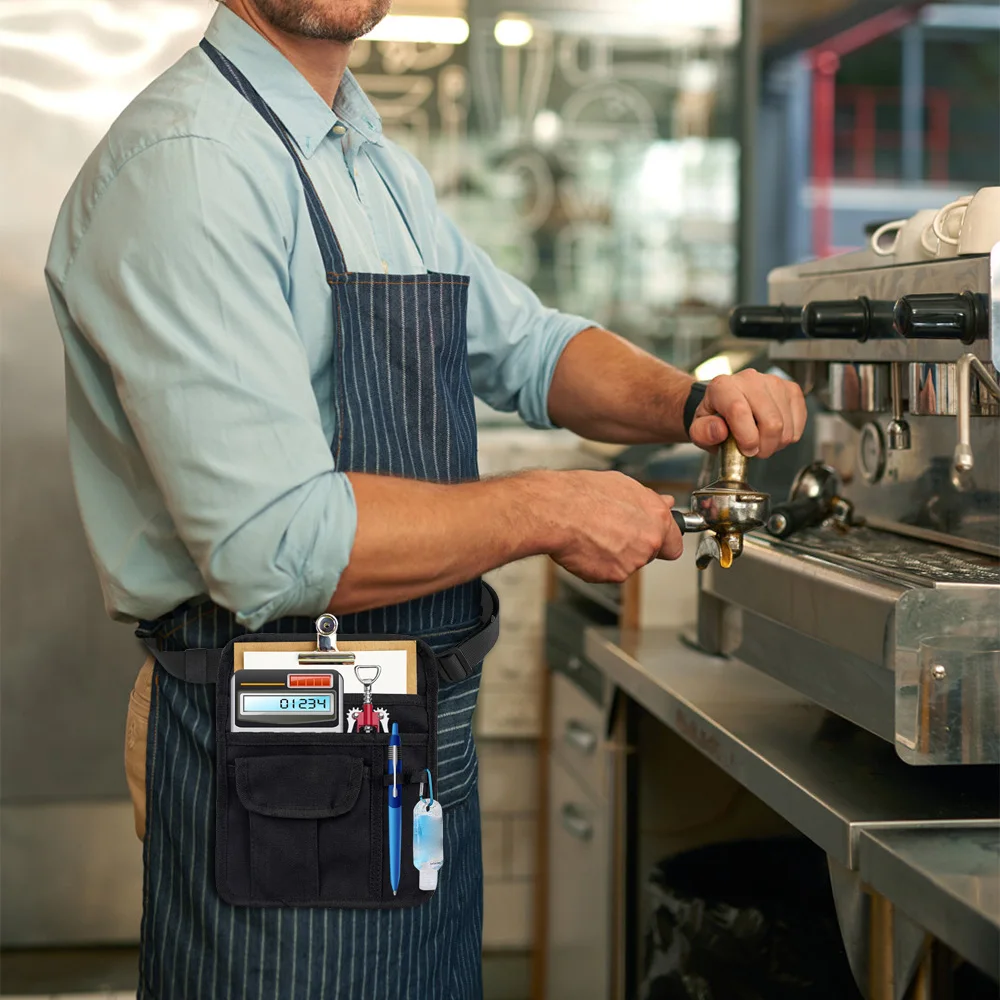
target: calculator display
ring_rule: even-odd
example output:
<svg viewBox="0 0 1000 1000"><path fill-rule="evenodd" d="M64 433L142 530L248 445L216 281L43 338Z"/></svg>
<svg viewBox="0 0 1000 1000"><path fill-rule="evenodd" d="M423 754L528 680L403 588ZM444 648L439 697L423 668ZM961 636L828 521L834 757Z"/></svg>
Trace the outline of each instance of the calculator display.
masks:
<svg viewBox="0 0 1000 1000"><path fill-rule="evenodd" d="M331 698L330 694L307 695L295 694L271 695L241 694L241 714L252 715L280 713L309 714L329 714L331 710Z"/></svg>

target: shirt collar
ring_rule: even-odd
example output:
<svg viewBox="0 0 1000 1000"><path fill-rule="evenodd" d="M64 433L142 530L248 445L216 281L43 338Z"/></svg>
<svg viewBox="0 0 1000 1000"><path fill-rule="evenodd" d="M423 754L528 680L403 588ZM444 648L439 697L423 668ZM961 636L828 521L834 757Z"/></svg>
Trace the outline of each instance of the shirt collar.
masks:
<svg viewBox="0 0 1000 1000"><path fill-rule="evenodd" d="M238 67L283 123L305 157L310 158L333 127L339 122L356 132L362 140L383 145L380 117L351 72L346 69L331 109L295 67L269 42L241 18L220 2L205 32L205 37Z"/></svg>

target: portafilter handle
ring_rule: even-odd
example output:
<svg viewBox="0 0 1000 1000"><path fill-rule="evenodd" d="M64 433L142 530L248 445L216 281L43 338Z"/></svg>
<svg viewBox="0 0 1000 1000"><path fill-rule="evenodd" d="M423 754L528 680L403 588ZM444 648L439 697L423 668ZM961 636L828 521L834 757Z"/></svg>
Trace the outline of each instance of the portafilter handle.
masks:
<svg viewBox="0 0 1000 1000"><path fill-rule="evenodd" d="M822 497L800 497L775 506L772 510L766 525L767 532L774 537L785 538L797 531L821 522L828 514L828 504Z"/></svg>
<svg viewBox="0 0 1000 1000"><path fill-rule="evenodd" d="M682 535L691 532L698 532L705 531L708 526L704 518L701 514L695 512L679 510L675 508L671 512L674 519Z"/></svg>
<svg viewBox="0 0 1000 1000"><path fill-rule="evenodd" d="M839 491L839 479L834 469L820 462L814 462L804 467L797 475L790 491L788 500L773 507L766 525L766 531L774 537L786 538L798 530L821 523L830 515L832 505Z"/></svg>

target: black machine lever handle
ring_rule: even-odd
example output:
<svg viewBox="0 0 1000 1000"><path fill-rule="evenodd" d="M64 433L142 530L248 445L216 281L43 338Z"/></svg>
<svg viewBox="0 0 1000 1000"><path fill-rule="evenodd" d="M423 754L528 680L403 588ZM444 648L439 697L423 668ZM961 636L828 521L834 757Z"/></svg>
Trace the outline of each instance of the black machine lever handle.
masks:
<svg viewBox="0 0 1000 1000"><path fill-rule="evenodd" d="M822 300L810 302L802 308L801 327L806 336L815 339L849 339L861 342L895 336L893 325L894 303L890 301L874 300L863 296L850 300Z"/></svg>
<svg viewBox="0 0 1000 1000"><path fill-rule="evenodd" d="M969 344L988 335L988 308L985 295L967 291L962 293L937 293L904 295L896 302L894 310L894 325L900 335L909 339L954 339Z"/></svg>
<svg viewBox="0 0 1000 1000"><path fill-rule="evenodd" d="M739 305L731 311L729 319L729 329L734 337L745 339L782 341L802 336L800 323L801 309L797 306L773 305Z"/></svg>
<svg viewBox="0 0 1000 1000"><path fill-rule="evenodd" d="M809 302L803 307L784 305L743 305L735 307L730 313L729 328L735 338L778 341L800 338L866 341L870 339L890 338L897 335L907 339L953 339L968 344L988 336L989 319L987 298L984 294L966 291L961 293L933 293L905 295L895 302L868 299L865 295L852 300L820 300Z"/></svg>

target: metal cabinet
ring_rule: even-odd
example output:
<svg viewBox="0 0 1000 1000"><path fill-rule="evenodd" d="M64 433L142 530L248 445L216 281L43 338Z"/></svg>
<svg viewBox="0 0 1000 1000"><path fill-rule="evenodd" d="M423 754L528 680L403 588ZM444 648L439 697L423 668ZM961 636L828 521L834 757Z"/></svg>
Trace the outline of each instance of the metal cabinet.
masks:
<svg viewBox="0 0 1000 1000"><path fill-rule="evenodd" d="M559 597L547 605L546 648L549 669L542 803L546 865L539 898L541 955L536 971L534 996L542 1000L623 1000L631 980L626 951L628 914L627 789L629 781L626 718L604 674L584 655L584 633L592 624L616 625L621 613L604 591L594 595L590 587L575 580L572 587L562 583Z"/></svg>
<svg viewBox="0 0 1000 1000"><path fill-rule="evenodd" d="M549 759L548 850L548 953L546 967L546 1000L607 1000L610 989L612 939L611 926L611 834L607 803L595 797L561 759L554 752Z"/></svg>

